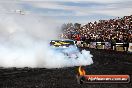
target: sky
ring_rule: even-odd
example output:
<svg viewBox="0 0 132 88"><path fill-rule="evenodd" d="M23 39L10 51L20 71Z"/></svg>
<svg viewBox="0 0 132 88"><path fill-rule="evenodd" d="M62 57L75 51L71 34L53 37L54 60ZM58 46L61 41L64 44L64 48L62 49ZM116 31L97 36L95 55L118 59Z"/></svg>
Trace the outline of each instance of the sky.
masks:
<svg viewBox="0 0 132 88"><path fill-rule="evenodd" d="M64 23L70 23L68 22L76 23L76 22L84 24L90 22L94 22L94 21L111 19L119 17L127 16L132 15L132 0L0 0L0 14L15 14L20 12L21 10L24 15L36 15L41 16L47 18L47 17L52 18L63 24Z"/></svg>

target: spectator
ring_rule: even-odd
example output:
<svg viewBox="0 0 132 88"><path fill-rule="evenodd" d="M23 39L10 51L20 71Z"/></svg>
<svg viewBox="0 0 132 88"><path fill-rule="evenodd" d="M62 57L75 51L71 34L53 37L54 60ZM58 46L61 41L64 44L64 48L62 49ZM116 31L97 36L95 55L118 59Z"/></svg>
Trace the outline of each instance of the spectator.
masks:
<svg viewBox="0 0 132 88"><path fill-rule="evenodd" d="M125 16L122 18L116 17L118 18L107 20L99 20L98 22L96 21L92 23L93 22L89 22L88 24L81 26L81 24L76 23L74 28L74 26L70 24L70 27L68 23L67 26L69 27L65 27L68 29L63 30L63 37L66 38L75 40L90 41L88 42L93 41L101 41L108 42L112 41L119 42L132 42L132 15L130 16Z"/></svg>

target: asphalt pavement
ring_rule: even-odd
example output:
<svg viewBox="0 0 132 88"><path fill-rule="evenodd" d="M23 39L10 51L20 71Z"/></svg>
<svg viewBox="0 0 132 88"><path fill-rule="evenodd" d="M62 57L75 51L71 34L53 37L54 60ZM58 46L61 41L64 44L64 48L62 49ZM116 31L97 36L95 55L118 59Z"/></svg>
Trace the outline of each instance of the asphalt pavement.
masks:
<svg viewBox="0 0 132 88"><path fill-rule="evenodd" d="M116 83L110 84L78 84L77 81L76 76L78 73L78 66L74 67L72 67L55 69L37 68L27 68L29 67L21 68L0 68L0 88L132 88L132 82L124 84L121 83L117 84ZM107 50L85 49L87 48L84 49L91 51L89 52L93 55L93 59L94 63L91 65L87 66L83 66L86 72L86 74L108 74L126 74L130 75L132 81L132 54L131 54L124 52L119 52Z"/></svg>

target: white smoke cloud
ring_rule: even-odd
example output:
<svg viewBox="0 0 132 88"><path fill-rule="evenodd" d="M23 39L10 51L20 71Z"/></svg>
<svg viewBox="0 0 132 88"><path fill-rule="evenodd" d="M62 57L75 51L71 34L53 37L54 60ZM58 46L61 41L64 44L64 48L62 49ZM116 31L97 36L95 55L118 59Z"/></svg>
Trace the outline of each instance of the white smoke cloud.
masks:
<svg viewBox="0 0 132 88"><path fill-rule="evenodd" d="M59 25L56 19L29 14L21 15L23 14L15 13L4 13L0 14L0 67L36 67L53 68L57 68L75 66L84 65L88 65L93 63L92 58L92 56L89 51L82 50L82 54L77 55L80 57L77 59L72 58L74 59L65 58L65 55L61 54L62 53L59 54L50 49L49 42L49 40L54 39L58 39L58 35L60 32L58 25Z"/></svg>
<svg viewBox="0 0 132 88"><path fill-rule="evenodd" d="M93 63L90 53L87 51L82 51L83 55L81 54L80 54L78 59L74 59L65 58L65 55L61 54L59 54L56 52L52 51L49 47L49 43L48 43L50 39L57 39L57 36L60 30L56 29L56 22L36 16L35 17L30 15L22 15L14 14L10 15L4 14L2 15L0 15L0 67L36 67L55 68L66 67L84 65L88 65L92 63Z"/></svg>

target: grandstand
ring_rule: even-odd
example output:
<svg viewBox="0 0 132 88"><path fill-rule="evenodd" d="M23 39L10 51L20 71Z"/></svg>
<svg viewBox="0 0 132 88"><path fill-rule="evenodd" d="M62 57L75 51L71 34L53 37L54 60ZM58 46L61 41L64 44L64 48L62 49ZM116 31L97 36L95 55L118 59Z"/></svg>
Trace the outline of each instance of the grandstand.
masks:
<svg viewBox="0 0 132 88"><path fill-rule="evenodd" d="M125 16L121 18L118 17L118 18L106 20L99 20L98 22L96 21L92 23L93 22L90 22L86 24L81 26L81 24L77 23L74 24L74 25L71 23L65 24L65 27L62 27L63 32L61 36L62 37L68 39L72 39L78 41L82 41L82 44L86 44L81 46L87 46L88 48L90 43L91 45L91 42L95 42L94 45L96 42L96 46L92 45L93 46L96 48L97 48L97 45L103 44L107 46L103 46L103 49L109 49L123 51L132 51L130 46L132 42L132 15L128 16ZM101 42L100 44L97 42ZM107 44L104 44L105 43ZM119 47L121 48L118 48Z"/></svg>

